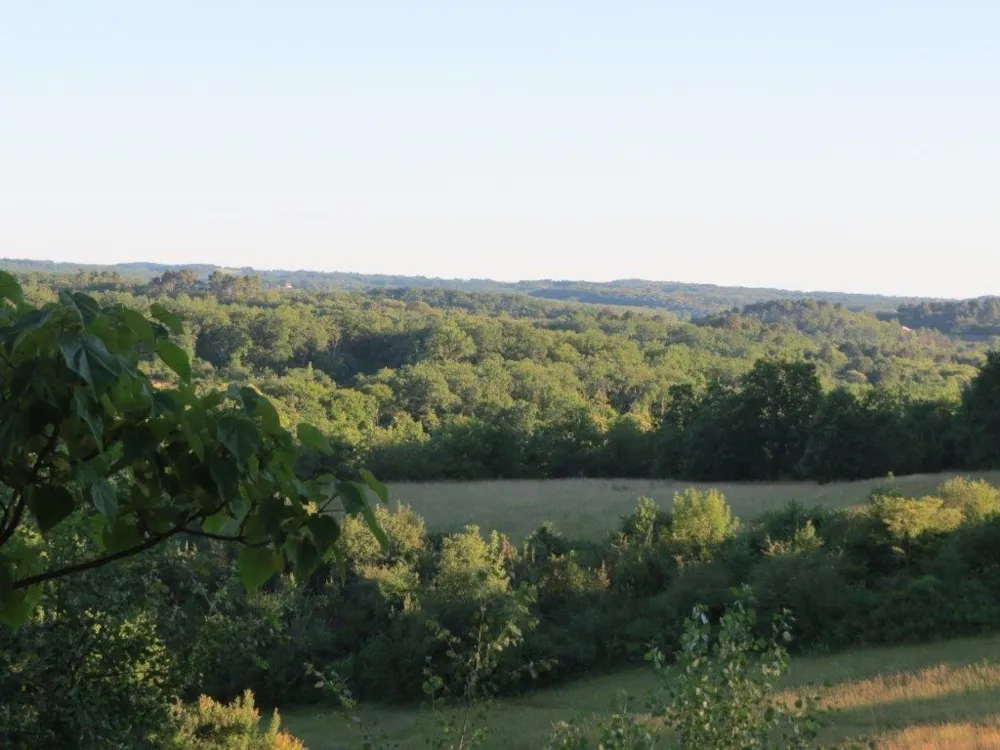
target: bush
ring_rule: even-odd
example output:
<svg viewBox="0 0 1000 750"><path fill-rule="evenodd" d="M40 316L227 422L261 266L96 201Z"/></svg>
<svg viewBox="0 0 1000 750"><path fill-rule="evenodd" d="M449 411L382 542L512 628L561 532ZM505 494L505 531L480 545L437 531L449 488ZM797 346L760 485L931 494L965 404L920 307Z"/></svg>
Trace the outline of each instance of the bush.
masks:
<svg viewBox="0 0 1000 750"><path fill-rule="evenodd" d="M973 522L985 520L997 514L1000 509L1000 490L983 480L972 480L966 477L954 477L942 483L937 490L937 496L943 500L945 507L960 510L965 522Z"/></svg>
<svg viewBox="0 0 1000 750"><path fill-rule="evenodd" d="M796 642L813 647L836 648L856 642L854 638L864 630L863 615L870 601L864 590L851 585L844 574L839 559L821 550L768 556L755 567L749 580L758 602L757 608L764 620L771 620L787 609L797 614L792 629Z"/></svg>
<svg viewBox="0 0 1000 750"><path fill-rule="evenodd" d="M672 650L678 645L684 617L695 605L704 604L714 616L722 613L732 600L732 580L725 565L716 561L704 564L683 568L667 588L657 595L620 602L617 611L619 626L613 637L622 639L621 651L632 658L641 658L651 643L665 650Z"/></svg>
<svg viewBox="0 0 1000 750"><path fill-rule="evenodd" d="M759 549L766 552L769 545L791 542L799 535L803 533L807 526L812 528L821 544L824 540L824 533L830 525L834 523L840 511L831 511L821 507L807 508L800 503L793 500L780 509L763 513L757 517L748 531L748 535Z"/></svg>
<svg viewBox="0 0 1000 750"><path fill-rule="evenodd" d="M735 535L739 527L739 521L732 515L732 510L721 493L713 489L702 491L690 488L674 495L672 518L669 537L672 544L684 558L699 561L706 561L712 559L714 553L721 544Z"/></svg>
<svg viewBox="0 0 1000 750"><path fill-rule="evenodd" d="M874 605L869 614L869 640L890 644L976 635L995 628L1000 612L995 596L976 580L946 583L931 574L908 580L889 580L873 594Z"/></svg>
<svg viewBox="0 0 1000 750"><path fill-rule="evenodd" d="M416 563L427 543L425 523L408 505L398 505L391 511L382 504L374 509L376 520L384 532L389 544L384 550L364 520L355 517L348 517L343 520L340 541L345 557L356 566L366 566L383 565L402 561L412 565Z"/></svg>
<svg viewBox="0 0 1000 750"><path fill-rule="evenodd" d="M911 544L922 536L946 533L955 530L962 522L962 512L957 508L946 506L943 499L934 497L908 498L881 496L872 501L871 510L873 517L881 522L891 539L902 547L905 551L909 551Z"/></svg>
<svg viewBox="0 0 1000 750"><path fill-rule="evenodd" d="M621 518L619 541L620 545L649 549L658 541L670 526L672 520L670 514L660 510L655 500L642 496L637 499L636 506L632 513Z"/></svg>
<svg viewBox="0 0 1000 750"><path fill-rule="evenodd" d="M228 705L217 702L208 696L201 696L196 704L188 706L180 704L174 709L175 732L166 745L169 750L307 750L299 740L280 730L280 717L276 709L266 730L260 727L260 717L251 691L247 691Z"/></svg>
<svg viewBox="0 0 1000 750"><path fill-rule="evenodd" d="M435 590L438 596L453 600L475 601L485 596L506 594L510 587L510 580L505 565L515 551L508 540L494 531L488 540L484 539L478 527L469 525L463 532L446 537L443 541L435 583Z"/></svg>
<svg viewBox="0 0 1000 750"><path fill-rule="evenodd" d="M946 546L947 551L961 562L963 569L958 572L957 578L968 578L989 579L1000 585L1000 516L994 516L983 522L965 525L949 537Z"/></svg>

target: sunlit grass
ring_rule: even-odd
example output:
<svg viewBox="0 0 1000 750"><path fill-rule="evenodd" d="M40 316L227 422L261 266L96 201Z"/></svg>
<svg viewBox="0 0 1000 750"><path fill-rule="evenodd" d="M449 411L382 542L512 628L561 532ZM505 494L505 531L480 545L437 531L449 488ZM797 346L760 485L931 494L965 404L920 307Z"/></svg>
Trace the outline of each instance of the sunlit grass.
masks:
<svg viewBox="0 0 1000 750"><path fill-rule="evenodd" d="M878 747L884 750L943 750L974 749L983 750L1000 748L1000 716L994 716L981 723L953 723L913 726L887 736L880 737Z"/></svg>
<svg viewBox="0 0 1000 750"><path fill-rule="evenodd" d="M426 520L429 530L446 532L458 530L469 524L501 531L518 541L546 521L552 521L558 530L570 537L599 541L617 525L619 518L632 510L639 495L655 498L663 507L669 507L674 492L687 487L715 487L722 491L738 516L750 520L765 511L779 509L793 499L807 506L847 507L865 502L871 489L884 480L837 482L822 485L810 482L746 483L703 483L634 479L565 479L561 480L512 480L417 483L393 483L389 488L394 498L409 505ZM896 482L904 493L915 496L931 494L940 483L953 474L924 474L896 478ZM1000 471L974 475L1000 484Z"/></svg>
<svg viewBox="0 0 1000 750"><path fill-rule="evenodd" d="M879 706L959 695L964 697L971 693L996 692L1000 689L1000 664L985 662L962 667L941 664L916 671L877 676L869 679L838 684L831 688L823 691L823 704L827 709L838 710Z"/></svg>

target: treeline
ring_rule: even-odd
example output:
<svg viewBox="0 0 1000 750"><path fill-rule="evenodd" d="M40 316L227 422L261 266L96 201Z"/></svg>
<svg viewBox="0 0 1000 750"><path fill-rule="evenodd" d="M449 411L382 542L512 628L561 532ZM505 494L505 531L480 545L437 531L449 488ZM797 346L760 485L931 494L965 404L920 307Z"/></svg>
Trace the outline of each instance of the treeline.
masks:
<svg viewBox="0 0 1000 750"><path fill-rule="evenodd" d="M251 383L273 398L287 424L307 421L320 427L339 447L324 468L347 474L364 464L384 478L413 480L568 477L669 477L716 480L809 478L821 481L989 466L996 459L986 447L999 434L982 423L991 412L996 363L986 364L987 344L904 327L839 305L811 300L770 301L688 323L670 315L545 302L525 296L432 289L323 293L265 289L257 276L170 270L142 285L107 276L89 277L90 289L104 300L143 310L156 300L180 314L188 324L185 343L205 384ZM51 298L68 279L28 278L29 293L36 299Z"/></svg>
<svg viewBox="0 0 1000 750"><path fill-rule="evenodd" d="M930 301L901 305L896 314L900 322L908 327L935 329L953 335L972 337L993 337L1000 336L1000 297L990 297L953 302L942 302Z"/></svg>
<svg viewBox="0 0 1000 750"><path fill-rule="evenodd" d="M412 288L417 289L445 289L470 293L495 293L523 295L538 298L591 304L646 308L670 312L684 318L696 318L771 300L809 299L843 305L851 309L892 314L900 305L920 304L924 299L880 295L831 292L803 292L769 288L740 287L633 279L623 279L607 282L565 281L547 279L501 282L488 279L453 279L413 276L296 270L256 270L248 267L225 269L210 265L173 266L154 263L135 262L107 266L22 259L0 259L0 267L18 274L38 274L71 279L77 288L88 285L92 278L113 276L141 283L186 271L193 272L203 282L214 272L258 276L265 287L292 287L316 292Z"/></svg>
<svg viewBox="0 0 1000 750"><path fill-rule="evenodd" d="M993 354L958 402L914 399L886 389L872 388L860 394L842 386L824 394L813 364L761 360L733 386L713 384L700 394L686 384L670 388L671 406L648 428L632 415L619 416L602 426L583 413L555 422L530 422L514 409L496 420L452 421L406 439L376 444L364 457L384 477L394 479L449 479L569 477L573 476L682 478L713 481L808 479L826 481L999 466L1000 355Z"/></svg>

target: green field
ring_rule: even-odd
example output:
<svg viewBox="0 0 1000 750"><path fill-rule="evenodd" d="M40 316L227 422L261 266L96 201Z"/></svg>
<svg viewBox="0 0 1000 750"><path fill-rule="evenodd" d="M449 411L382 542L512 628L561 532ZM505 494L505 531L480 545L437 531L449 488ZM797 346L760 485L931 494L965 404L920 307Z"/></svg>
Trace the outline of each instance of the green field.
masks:
<svg viewBox="0 0 1000 750"><path fill-rule="evenodd" d="M928 645L859 650L828 657L795 659L785 684L789 697L808 686L821 686L829 680L831 687L818 689L829 712L823 739L834 744L862 736L878 738L883 748L1000 748L1000 637L958 640ZM615 674L600 676L496 704L488 716L491 734L483 750L536 750L543 747L555 721L611 712L617 691L624 690L639 698L655 683L650 669L639 668ZM289 712L284 718L288 729L304 740L311 750L360 747L360 731L338 715L314 711ZM418 709L388 708L363 710L359 716L405 750L425 747L430 717Z"/></svg>
<svg viewBox="0 0 1000 750"><path fill-rule="evenodd" d="M572 538L599 540L615 527L619 518L633 509L639 495L655 498L662 506L668 509L674 492L685 487L715 487L724 493L737 516L750 519L765 511L779 508L794 500L808 506L847 507L863 503L872 487L886 480L868 480L819 484L812 482L752 483L702 483L633 479L566 479L562 480L514 480L420 483L393 483L389 490L396 501L408 504L425 519L429 530L451 532L473 523L484 529L501 531L518 541L546 521L552 521L558 530ZM895 481L905 494L915 496L930 494L949 474L926 474L898 477ZM1000 472L988 472L974 475L1000 485Z"/></svg>

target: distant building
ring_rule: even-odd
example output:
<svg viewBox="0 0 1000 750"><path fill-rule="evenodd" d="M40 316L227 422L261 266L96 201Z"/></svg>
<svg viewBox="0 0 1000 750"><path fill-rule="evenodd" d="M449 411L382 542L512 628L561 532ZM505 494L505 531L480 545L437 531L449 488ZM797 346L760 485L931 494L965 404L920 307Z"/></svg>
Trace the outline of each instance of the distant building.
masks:
<svg viewBox="0 0 1000 750"><path fill-rule="evenodd" d="M901 325L901 330L905 332L913 332L913 329L904 325Z"/></svg>
<svg viewBox="0 0 1000 750"><path fill-rule="evenodd" d="M294 289L294 285L290 282L286 282L282 285L284 289Z"/></svg>

